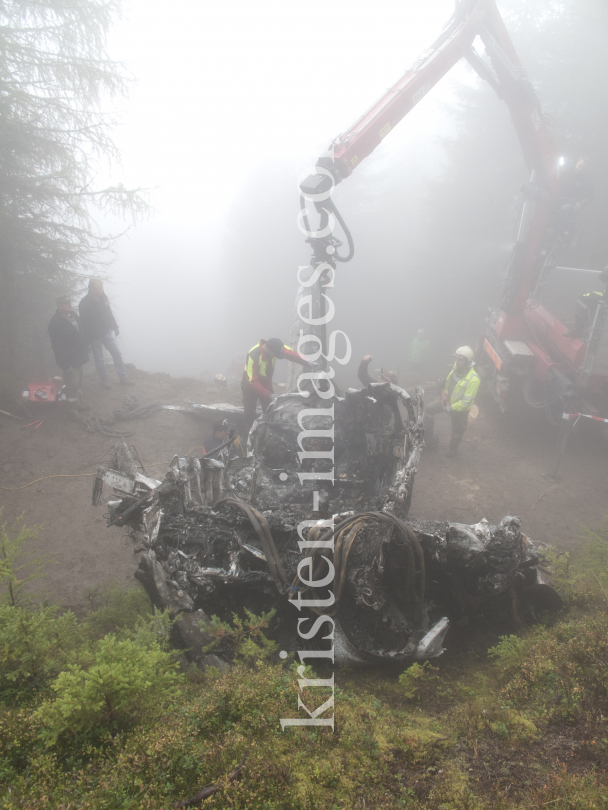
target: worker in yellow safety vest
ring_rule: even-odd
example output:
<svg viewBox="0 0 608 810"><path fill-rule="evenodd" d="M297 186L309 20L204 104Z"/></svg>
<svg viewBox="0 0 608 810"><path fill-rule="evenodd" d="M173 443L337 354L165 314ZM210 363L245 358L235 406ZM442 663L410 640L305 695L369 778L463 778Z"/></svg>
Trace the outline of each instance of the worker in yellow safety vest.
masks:
<svg viewBox="0 0 608 810"><path fill-rule="evenodd" d="M480 385L480 379L474 368L474 354L470 346L462 346L455 353L456 360L452 369L441 388L441 397L431 402L425 409L425 439L427 447L432 448L438 446L438 440L434 435L434 424L436 415L443 412L449 413L452 425L451 437L447 457L454 457L467 428L469 412L472 407Z"/></svg>
<svg viewBox="0 0 608 810"><path fill-rule="evenodd" d="M271 338L267 340L261 339L247 354L241 385L244 407L244 436L247 436L256 418L256 406L259 399L263 413L266 411L273 397L273 388L272 379L277 359L286 359L299 364L306 368L310 368L310 363L277 338Z"/></svg>

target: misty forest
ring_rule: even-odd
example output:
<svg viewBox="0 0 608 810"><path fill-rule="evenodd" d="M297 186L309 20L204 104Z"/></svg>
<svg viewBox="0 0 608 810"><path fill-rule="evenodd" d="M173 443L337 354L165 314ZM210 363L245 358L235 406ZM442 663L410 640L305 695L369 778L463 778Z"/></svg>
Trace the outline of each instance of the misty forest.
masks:
<svg viewBox="0 0 608 810"><path fill-rule="evenodd" d="M5 810L197 807L474 810L608 808L608 308L604 299L608 276L608 5L602 0L448 0L294 5L267 0L220 5L180 0L174 6L141 0L0 0L0 799ZM323 350L316 353L296 338L305 325ZM333 142L335 160L318 159ZM387 90L411 66L401 87Z"/></svg>

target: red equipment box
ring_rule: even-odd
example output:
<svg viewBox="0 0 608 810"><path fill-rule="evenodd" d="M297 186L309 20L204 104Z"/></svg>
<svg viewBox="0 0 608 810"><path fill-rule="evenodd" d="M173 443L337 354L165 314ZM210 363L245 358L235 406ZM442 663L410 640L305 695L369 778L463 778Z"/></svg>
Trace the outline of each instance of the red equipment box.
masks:
<svg viewBox="0 0 608 810"><path fill-rule="evenodd" d="M41 403L46 402L50 403L64 400L63 389L62 383L58 380L54 380L49 382L33 383L28 385L28 389L23 391L23 398L29 399L29 401Z"/></svg>

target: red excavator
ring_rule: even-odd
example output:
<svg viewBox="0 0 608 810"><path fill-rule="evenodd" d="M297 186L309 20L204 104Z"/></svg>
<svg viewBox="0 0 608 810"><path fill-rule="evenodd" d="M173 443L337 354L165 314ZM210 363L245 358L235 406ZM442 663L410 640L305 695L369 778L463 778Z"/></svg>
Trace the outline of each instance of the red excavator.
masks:
<svg viewBox="0 0 608 810"><path fill-rule="evenodd" d="M302 222L313 250L312 267L336 268L336 263L350 260L354 253L353 240L331 197L334 186L349 176L403 118L460 59L465 59L508 106L530 174L530 182L523 188L524 198L500 305L488 318L488 327L477 352L478 367L503 412L525 405L544 409L550 421L559 425L565 413L579 412L608 421L608 322L606 303L598 303L578 337L570 336L564 321L572 317L578 296L598 289L598 271L559 267L558 262L567 235L563 217L567 207L560 193L560 159L534 91L529 82L494 0L459 0L455 12L436 41L376 103L348 129L333 141L328 151L317 161L317 171L301 184ZM338 222L348 241L348 255L338 253L342 243L331 233ZM313 203L320 217L317 231L310 230L307 200ZM323 315L323 297L319 286L327 276L321 273L312 305Z"/></svg>

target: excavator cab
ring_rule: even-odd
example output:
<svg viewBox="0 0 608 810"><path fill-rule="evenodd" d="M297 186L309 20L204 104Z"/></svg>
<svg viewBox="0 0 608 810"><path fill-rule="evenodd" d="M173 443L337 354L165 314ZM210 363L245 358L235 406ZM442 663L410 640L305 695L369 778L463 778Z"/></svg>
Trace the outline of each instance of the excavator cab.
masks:
<svg viewBox="0 0 608 810"><path fill-rule="evenodd" d="M557 266L543 273L536 286L532 300L541 304L568 327L574 326L574 315L577 301L581 296L604 287L598 279L599 271L575 267Z"/></svg>

